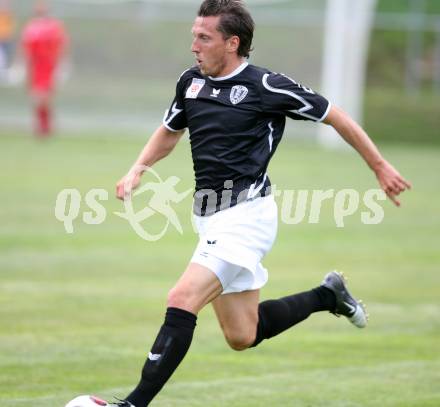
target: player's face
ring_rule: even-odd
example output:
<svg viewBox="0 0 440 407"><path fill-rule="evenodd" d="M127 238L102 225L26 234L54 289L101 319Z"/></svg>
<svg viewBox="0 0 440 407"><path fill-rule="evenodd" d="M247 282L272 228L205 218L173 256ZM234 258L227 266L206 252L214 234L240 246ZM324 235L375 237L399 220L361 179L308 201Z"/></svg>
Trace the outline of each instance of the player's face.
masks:
<svg viewBox="0 0 440 407"><path fill-rule="evenodd" d="M212 16L208 17L197 17L192 28L193 40L191 50L195 56L197 64L202 74L212 76L212 77L221 76L227 65L227 53L228 40L223 39L223 34L218 31L217 28L219 22L220 16Z"/></svg>

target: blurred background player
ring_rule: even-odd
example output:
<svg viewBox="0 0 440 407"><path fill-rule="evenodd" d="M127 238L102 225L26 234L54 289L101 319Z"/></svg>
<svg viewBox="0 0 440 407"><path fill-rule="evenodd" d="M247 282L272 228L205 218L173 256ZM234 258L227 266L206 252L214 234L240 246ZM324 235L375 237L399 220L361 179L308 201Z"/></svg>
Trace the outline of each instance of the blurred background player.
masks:
<svg viewBox="0 0 440 407"><path fill-rule="evenodd" d="M14 18L10 9L10 4L8 0L0 0L0 81L7 81L7 73L9 68L11 64L12 55L13 51L13 40L15 29L15 22Z"/></svg>
<svg viewBox="0 0 440 407"><path fill-rule="evenodd" d="M25 56L29 93L33 103L34 115L34 130L36 135L40 137L45 137L51 134L53 127L53 121L52 102L55 85L56 75L66 51L68 42L66 31L62 22L55 18L49 15L49 11L47 3L43 1L37 1L34 7L34 16L26 25L23 31L21 40L23 52Z"/></svg>

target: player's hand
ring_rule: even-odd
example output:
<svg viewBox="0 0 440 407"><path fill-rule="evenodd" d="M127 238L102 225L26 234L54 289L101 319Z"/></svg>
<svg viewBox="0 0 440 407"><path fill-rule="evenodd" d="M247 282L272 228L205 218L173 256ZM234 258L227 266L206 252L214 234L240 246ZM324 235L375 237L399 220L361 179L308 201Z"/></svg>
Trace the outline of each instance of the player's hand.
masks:
<svg viewBox="0 0 440 407"><path fill-rule="evenodd" d="M406 190L411 188L411 184L400 175L400 174L391 164L384 160L375 170L376 176L381 187L389 198L396 206L400 206L400 202L397 198L398 195Z"/></svg>
<svg viewBox="0 0 440 407"><path fill-rule="evenodd" d="M143 172L142 168L133 167L116 185L116 197L122 200L126 200L130 198L133 190L139 186L141 178Z"/></svg>

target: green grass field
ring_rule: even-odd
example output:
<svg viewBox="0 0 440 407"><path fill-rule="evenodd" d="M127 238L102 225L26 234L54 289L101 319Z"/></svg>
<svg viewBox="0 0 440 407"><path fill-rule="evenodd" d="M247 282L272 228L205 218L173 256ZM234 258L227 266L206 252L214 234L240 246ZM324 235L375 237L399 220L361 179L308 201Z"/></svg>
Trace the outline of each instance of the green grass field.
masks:
<svg viewBox="0 0 440 407"><path fill-rule="evenodd" d="M106 137L100 135L60 136L43 144L26 135L0 132L1 188L0 231L0 407L57 407L79 394L94 394L107 398L125 395L137 381L144 360L163 318L166 294L188 262L198 237L190 229L190 197L177 207L184 229L184 236L172 229L159 243L146 242L137 237L126 221L113 215L122 205L113 198L114 184L128 168L143 144L143 139L129 135ZM317 285L328 270L338 267L348 274L353 292L366 301L372 321L366 330L357 330L344 321L326 313L314 315L306 322L250 351L235 353L227 348L210 308L201 312L192 348L178 371L152 406L232 406L236 407L299 406L353 407L358 406L440 406L440 211L440 149L431 147L386 146L383 152L414 185L413 190L402 197L402 208L396 209L388 202L384 203L385 217L383 224L366 226L360 222L360 211L348 219L345 228L335 228L331 202L325 203L320 224L280 225L277 243L265 262L270 271L270 282L262 292L262 298L279 297ZM328 189L357 188L360 192L376 187L374 177L354 153L322 151L313 146L290 143L286 139L271 166L272 181L281 189ZM74 234L68 235L54 215L55 196L63 188L78 188L83 196L91 187L109 190L106 221L100 225L86 225L78 218L74 223ZM193 185L188 142L181 142L172 157L156 166L163 179L174 174L183 179L176 189L183 191ZM162 219L155 217L146 227L160 228ZM82 204L80 214L89 209Z"/></svg>

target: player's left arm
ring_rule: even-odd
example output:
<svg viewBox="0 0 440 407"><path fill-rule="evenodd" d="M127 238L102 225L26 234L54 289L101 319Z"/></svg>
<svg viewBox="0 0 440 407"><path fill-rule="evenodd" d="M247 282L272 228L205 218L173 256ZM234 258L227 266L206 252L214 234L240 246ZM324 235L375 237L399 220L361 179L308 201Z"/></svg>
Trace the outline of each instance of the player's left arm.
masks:
<svg viewBox="0 0 440 407"><path fill-rule="evenodd" d="M396 197L402 192L411 188L411 184L401 176L399 172L386 160L383 157L376 146L363 129L345 112L336 106L332 106L323 122L333 127L344 139L348 143L355 148L374 172L381 187L390 199L396 206L400 206L400 202Z"/></svg>

